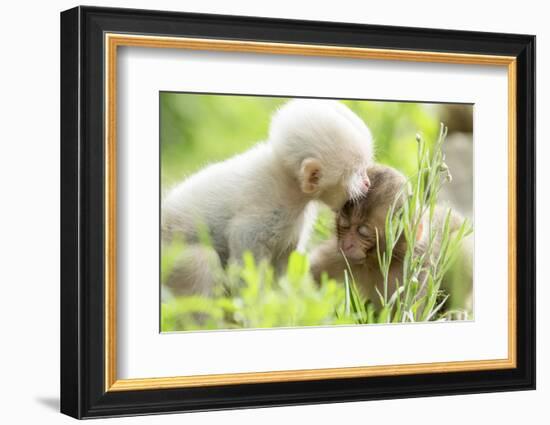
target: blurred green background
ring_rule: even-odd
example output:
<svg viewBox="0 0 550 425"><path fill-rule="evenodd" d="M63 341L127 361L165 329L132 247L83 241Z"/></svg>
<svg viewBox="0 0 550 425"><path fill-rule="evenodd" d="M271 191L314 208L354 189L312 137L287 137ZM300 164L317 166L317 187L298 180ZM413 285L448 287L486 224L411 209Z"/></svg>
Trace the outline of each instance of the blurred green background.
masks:
<svg viewBox="0 0 550 425"><path fill-rule="evenodd" d="M219 161L246 150L251 146L267 137L270 119L274 111L290 99L271 97L209 95L162 92L160 96L161 122L161 182L164 189L195 172L209 163ZM365 121L371 130L374 138L377 161L397 168L408 175L414 171L416 150L415 134L419 131L426 140L436 140L440 122L444 113L439 105L415 103L346 100L342 101Z"/></svg>

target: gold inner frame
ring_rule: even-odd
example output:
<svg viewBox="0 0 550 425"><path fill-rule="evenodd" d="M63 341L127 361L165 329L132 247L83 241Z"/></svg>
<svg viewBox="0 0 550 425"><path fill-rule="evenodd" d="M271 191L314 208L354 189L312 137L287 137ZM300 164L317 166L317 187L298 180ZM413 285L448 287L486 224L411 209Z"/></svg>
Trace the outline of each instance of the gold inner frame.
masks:
<svg viewBox="0 0 550 425"><path fill-rule="evenodd" d="M120 391L277 382L398 375L505 369L516 367L516 155L516 58L512 56L501 56L349 47L208 39L168 37L105 33L105 42L105 229L105 391ZM507 67L508 81L508 357L504 359L353 367L296 370L184 376L157 378L117 379L116 366L117 359L116 318L116 207L116 162L117 49L121 46L243 52L271 54L335 57L400 61L502 66Z"/></svg>

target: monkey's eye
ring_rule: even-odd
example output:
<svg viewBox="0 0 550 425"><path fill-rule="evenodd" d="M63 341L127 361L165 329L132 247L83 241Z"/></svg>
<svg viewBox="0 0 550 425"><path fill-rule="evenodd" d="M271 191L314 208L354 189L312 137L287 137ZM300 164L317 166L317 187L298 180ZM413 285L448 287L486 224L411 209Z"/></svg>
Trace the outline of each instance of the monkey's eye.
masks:
<svg viewBox="0 0 550 425"><path fill-rule="evenodd" d="M368 226L363 225L358 227L358 233L363 236L367 236L369 235L369 231L367 227Z"/></svg>
<svg viewBox="0 0 550 425"><path fill-rule="evenodd" d="M349 221L344 218L340 218L338 223L341 228L349 229L350 225Z"/></svg>

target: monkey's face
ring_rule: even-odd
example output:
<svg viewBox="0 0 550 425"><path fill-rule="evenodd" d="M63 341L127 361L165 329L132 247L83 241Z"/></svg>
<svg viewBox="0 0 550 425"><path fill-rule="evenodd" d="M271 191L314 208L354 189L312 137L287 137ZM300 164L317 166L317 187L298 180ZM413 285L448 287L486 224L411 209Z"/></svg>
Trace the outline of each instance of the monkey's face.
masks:
<svg viewBox="0 0 550 425"><path fill-rule="evenodd" d="M368 198L357 202L348 201L338 214L336 223L338 242L338 246L350 263L357 264L363 263L370 256L376 256L377 242L377 232L380 247L383 251L384 247L384 226L388 205L369 205Z"/></svg>
<svg viewBox="0 0 550 425"><path fill-rule="evenodd" d="M367 168L371 185L366 195L358 201L349 200L338 213L337 220L337 231L339 247L350 262L362 263L370 256L377 257L377 242L382 253L385 249L385 226L386 216L394 204L396 212L402 204L403 198L401 197L406 180L398 171L386 166L377 164ZM394 249L394 254L400 258L405 249L404 237L399 239Z"/></svg>
<svg viewBox="0 0 550 425"><path fill-rule="evenodd" d="M366 172L366 166L352 171L342 176L335 177L323 187L319 199L335 211L337 211L341 209L347 201L358 201L362 199L367 195L370 185L371 184Z"/></svg>

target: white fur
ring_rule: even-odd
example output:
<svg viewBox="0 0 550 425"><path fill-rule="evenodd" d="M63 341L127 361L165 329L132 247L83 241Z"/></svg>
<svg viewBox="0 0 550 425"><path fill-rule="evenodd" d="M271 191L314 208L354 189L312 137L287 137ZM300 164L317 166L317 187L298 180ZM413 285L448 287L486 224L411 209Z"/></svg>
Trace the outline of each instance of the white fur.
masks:
<svg viewBox="0 0 550 425"><path fill-rule="evenodd" d="M275 263L286 263L289 252L297 247L299 240L307 237L316 214L311 214L312 200L321 200L336 210L349 198L356 196L364 190L362 186L367 166L372 160L371 134L365 124L345 106L337 101L315 100L293 100L284 105L273 117L268 141L259 143L250 150L221 162L210 165L175 186L167 195L162 204L162 223L163 239L168 240L174 235L182 235L186 241L194 242L197 238L197 223L205 224L209 230L214 246L224 264L231 258L240 259L244 250L250 250L258 258L265 258ZM318 191L312 194L302 192L299 180L300 166L305 158L315 158L323 165ZM305 214L307 206L311 213Z"/></svg>
<svg viewBox="0 0 550 425"><path fill-rule="evenodd" d="M348 184L348 197L360 196L363 192L364 175L362 171L372 160L373 156L372 137L370 131L364 122L348 108L340 102L329 100L311 100L294 100L288 103L274 115L270 129L269 139L278 158L290 170L298 170L301 162L305 159L310 157L319 159L325 166L324 173L329 182L342 181Z"/></svg>

